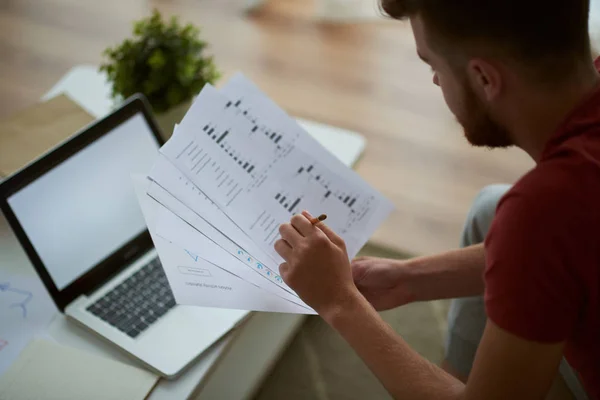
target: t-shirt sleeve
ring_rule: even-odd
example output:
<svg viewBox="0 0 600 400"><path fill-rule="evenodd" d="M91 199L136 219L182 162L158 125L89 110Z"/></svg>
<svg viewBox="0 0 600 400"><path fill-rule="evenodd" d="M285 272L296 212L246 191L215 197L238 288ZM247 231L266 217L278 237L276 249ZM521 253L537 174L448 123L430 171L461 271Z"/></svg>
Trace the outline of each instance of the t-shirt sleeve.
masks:
<svg viewBox="0 0 600 400"><path fill-rule="evenodd" d="M513 191L507 194L498 205L496 216L486 240L485 303L488 316L499 327L527 340L550 343L563 341L569 337L574 328L581 309L584 291L574 267L586 257L577 239L583 232L577 230L580 219L572 203L559 192L546 194L535 198Z"/></svg>

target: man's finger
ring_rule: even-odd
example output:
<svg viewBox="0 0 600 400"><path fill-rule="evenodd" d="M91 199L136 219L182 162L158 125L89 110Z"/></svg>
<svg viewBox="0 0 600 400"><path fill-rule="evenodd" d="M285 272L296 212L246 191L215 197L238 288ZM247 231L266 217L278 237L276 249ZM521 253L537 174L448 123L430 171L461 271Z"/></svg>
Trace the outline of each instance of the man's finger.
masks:
<svg viewBox="0 0 600 400"><path fill-rule="evenodd" d="M308 211L304 210L303 212L302 210L302 215L304 215L309 221L313 219L312 213L311 215Z"/></svg>
<svg viewBox="0 0 600 400"><path fill-rule="evenodd" d="M366 256L360 256L351 260L351 264L353 265L356 264L360 264L364 262L368 262L374 259L374 257Z"/></svg>
<svg viewBox="0 0 600 400"><path fill-rule="evenodd" d="M276 251L283 259L288 260L292 253L292 248L286 241L282 239L279 239L275 242L274 247Z"/></svg>
<svg viewBox="0 0 600 400"><path fill-rule="evenodd" d="M283 262L285 263L280 264L279 269L279 273L282 278L285 281L283 282L287 282L288 275L291 268L289 264L287 262Z"/></svg>
<svg viewBox="0 0 600 400"><path fill-rule="evenodd" d="M292 247L296 246L298 242L302 239L302 236L290 223L286 223L279 226L279 232L282 238Z"/></svg>
<svg viewBox="0 0 600 400"><path fill-rule="evenodd" d="M321 222L315 225L316 227L325 233L325 234L329 239L329 240L335 244L340 247L345 247L345 243L343 239L334 232L330 227L325 224Z"/></svg>
<svg viewBox="0 0 600 400"><path fill-rule="evenodd" d="M314 228L311 222L305 215L301 214L295 214L291 220L291 224L302 236L306 237L314 233Z"/></svg>

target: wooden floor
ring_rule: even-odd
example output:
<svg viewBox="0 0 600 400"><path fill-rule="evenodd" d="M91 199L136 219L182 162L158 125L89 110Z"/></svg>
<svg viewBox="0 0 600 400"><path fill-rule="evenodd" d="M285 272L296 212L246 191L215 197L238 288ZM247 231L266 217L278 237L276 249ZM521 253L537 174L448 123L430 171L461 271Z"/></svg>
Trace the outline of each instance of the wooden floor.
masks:
<svg viewBox="0 0 600 400"><path fill-rule="evenodd" d="M471 148L466 142L461 130L447 110L439 90L431 82L431 72L416 57L412 36L408 24L388 20L352 25L330 25L317 22L311 17L312 0L273 0L261 13L249 16L243 14L239 0L0 0L0 117L32 104L74 65L84 63L99 64L103 48L121 41L130 31L130 21L149 14L153 7L168 15L179 14L187 21L201 25L218 64L226 74L242 70L291 114L355 130L368 138L367 150L356 170L395 203L396 210L373 238L374 243L413 254L426 254L456 247L463 221L475 194L485 185L498 182L513 182L534 164L519 150L491 151Z"/></svg>

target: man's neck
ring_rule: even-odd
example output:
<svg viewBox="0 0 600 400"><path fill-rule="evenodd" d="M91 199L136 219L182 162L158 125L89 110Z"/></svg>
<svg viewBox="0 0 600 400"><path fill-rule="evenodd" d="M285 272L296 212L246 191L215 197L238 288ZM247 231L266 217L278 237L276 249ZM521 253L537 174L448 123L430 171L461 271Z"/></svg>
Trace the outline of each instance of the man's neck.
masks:
<svg viewBox="0 0 600 400"><path fill-rule="evenodd" d="M529 154L535 161L539 162L546 144L555 133L559 126L576 107L597 88L600 82L600 76L592 63L591 68L578 74L578 78L568 83L543 90L531 90L521 96L519 103L514 115L512 129L516 145Z"/></svg>

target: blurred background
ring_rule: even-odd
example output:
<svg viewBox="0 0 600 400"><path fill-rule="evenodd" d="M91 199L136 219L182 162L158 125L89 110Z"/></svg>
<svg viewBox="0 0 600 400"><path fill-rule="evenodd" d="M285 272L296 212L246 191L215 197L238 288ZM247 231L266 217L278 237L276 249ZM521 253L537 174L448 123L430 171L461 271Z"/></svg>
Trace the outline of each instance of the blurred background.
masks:
<svg viewBox="0 0 600 400"><path fill-rule="evenodd" d="M0 120L34 105L71 69L84 66L96 69L103 64L116 89L116 101L131 90L152 92L157 78L148 78L146 68L130 68L118 57L130 57L135 64L135 53L123 42L134 36L134 21L149 18L156 9L167 25L171 16L179 16L181 27L188 23L199 29L204 61L211 59L214 71L202 67L202 79L218 84L237 71L242 71L291 115L357 132L366 138L366 149L355 171L394 202L396 209L362 253L397 258L429 254L457 247L464 218L475 195L483 186L493 183L512 183L533 165L524 153L515 149L490 152L468 146L461 130L446 107L438 87L432 84L430 69L417 58L409 24L391 20L379 15L376 0L65 0L0 0ZM316 317L309 317L257 392L256 399L335 399L389 398L385 391L343 341ZM383 315L422 355L437 363L441 358L447 304L443 302L410 305ZM170 88L169 95L159 95L152 104L157 115L173 119L188 103L198 84L180 77L178 82L160 82ZM600 9L594 0L591 30L594 38L600 37ZM156 56L153 62L160 67L177 56L166 54Z"/></svg>

